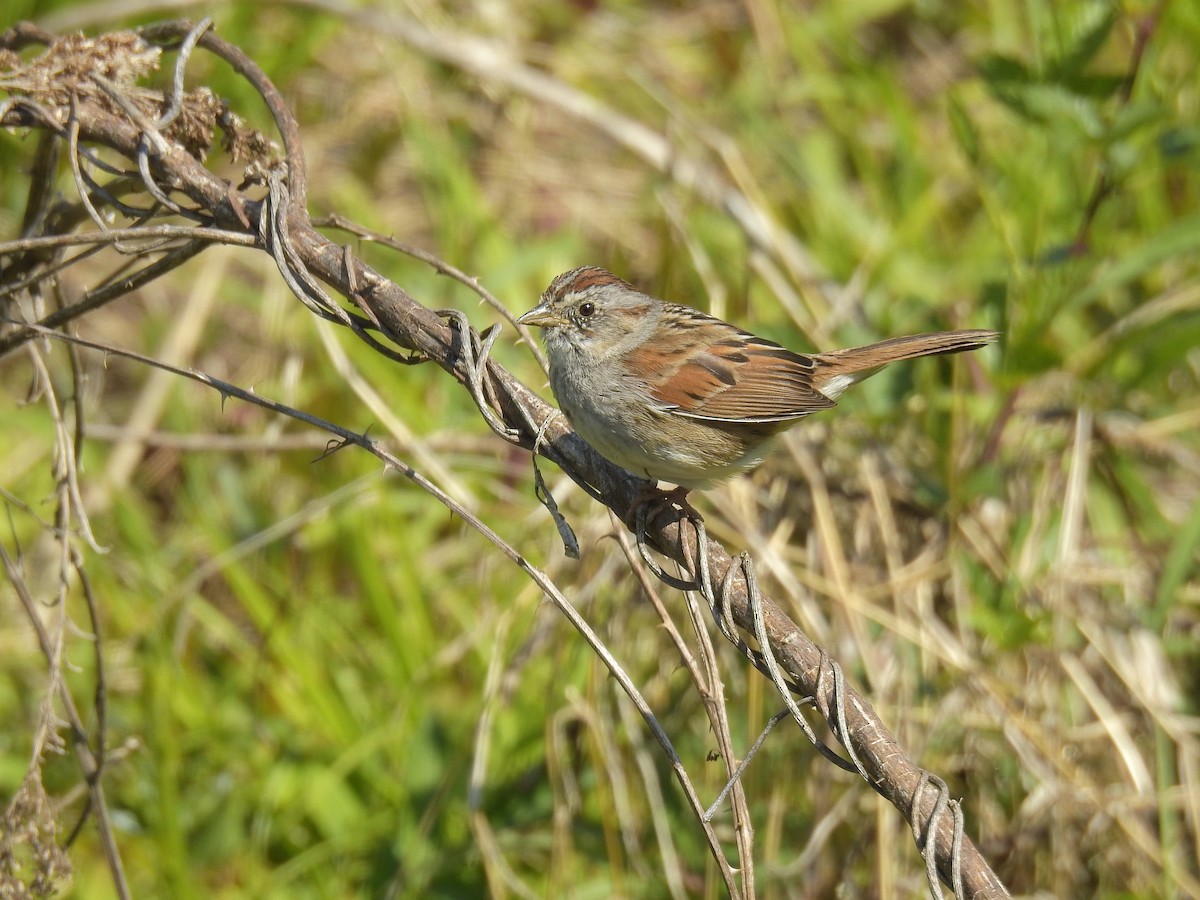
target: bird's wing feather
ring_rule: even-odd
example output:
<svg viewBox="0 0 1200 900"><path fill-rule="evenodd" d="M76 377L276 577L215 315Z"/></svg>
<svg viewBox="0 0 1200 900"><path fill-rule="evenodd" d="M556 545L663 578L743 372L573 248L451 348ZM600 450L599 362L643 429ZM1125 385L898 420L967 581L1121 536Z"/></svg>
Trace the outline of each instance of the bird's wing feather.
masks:
<svg viewBox="0 0 1200 900"><path fill-rule="evenodd" d="M687 307L674 307L666 310L679 330L668 345L647 342L627 353L629 376L644 381L653 400L664 410L677 415L703 420L754 423L787 422L836 405L813 387L814 360Z"/></svg>

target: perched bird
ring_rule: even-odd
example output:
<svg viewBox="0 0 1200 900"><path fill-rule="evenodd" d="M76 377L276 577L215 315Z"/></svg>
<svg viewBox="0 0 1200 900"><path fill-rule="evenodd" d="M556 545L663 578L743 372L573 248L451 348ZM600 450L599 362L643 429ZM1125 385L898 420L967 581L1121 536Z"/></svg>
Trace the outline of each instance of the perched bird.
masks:
<svg viewBox="0 0 1200 900"><path fill-rule="evenodd" d="M706 488L761 464L770 439L810 414L832 407L847 388L895 361L978 349L998 339L996 331L964 330L899 337L862 347L814 354L797 353L695 309L653 298L601 267L581 267L557 276L541 296L539 305L518 318L519 323L544 329L552 391L574 429L606 459L641 477L670 482L685 490Z"/></svg>

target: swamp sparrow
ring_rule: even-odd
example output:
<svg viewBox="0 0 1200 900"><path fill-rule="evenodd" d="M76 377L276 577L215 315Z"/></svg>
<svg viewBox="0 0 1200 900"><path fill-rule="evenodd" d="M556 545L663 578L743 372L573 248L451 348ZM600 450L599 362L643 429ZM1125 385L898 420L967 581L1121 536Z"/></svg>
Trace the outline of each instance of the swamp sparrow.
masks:
<svg viewBox="0 0 1200 900"><path fill-rule="evenodd" d="M521 316L517 323L544 328L552 390L574 429L605 458L639 476L670 482L685 490L706 488L761 463L768 440L810 414L831 407L847 388L895 360L978 349L998 338L996 331L966 330L899 337L862 347L807 355L797 353L697 310L652 298L603 268L584 266L557 276L540 298L540 305Z"/></svg>

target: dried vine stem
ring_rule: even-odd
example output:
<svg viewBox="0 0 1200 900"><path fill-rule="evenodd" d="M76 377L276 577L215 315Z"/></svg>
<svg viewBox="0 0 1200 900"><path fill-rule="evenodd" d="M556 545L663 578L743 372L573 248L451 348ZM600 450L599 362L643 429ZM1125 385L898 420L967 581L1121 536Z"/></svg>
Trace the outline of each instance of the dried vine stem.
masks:
<svg viewBox="0 0 1200 900"><path fill-rule="evenodd" d="M575 481L608 506L630 530L635 526L642 483L593 452L544 401L495 362L478 355L486 340L428 308L315 229L305 210L306 177L296 121L269 80L237 47L184 21L150 27L140 33L149 40L175 45L199 31L195 44L223 58L263 95L285 143L285 161L260 178L271 187L266 196L254 197L223 182L179 142L150 140L153 123L136 121L99 97L77 98L70 109L49 109L45 99L15 97L0 108L0 124L26 126L66 137L68 119L72 143L99 144L138 162L143 177L189 203L205 227L259 237L262 247L269 247L293 289L317 313L348 326L378 349L387 349L369 334L375 331L417 357L434 362L470 390L498 434L557 463ZM722 584L726 615L745 633L762 635L771 656L805 695L810 695L832 731L844 743L870 785L893 804L930 848L941 879L969 897L1007 897L1003 886L969 839L954 847L960 830L940 812L945 796L925 790L931 779L907 755L876 715L868 701L840 680L829 678L829 658L769 598L753 591L748 568L677 513L651 519L643 537L654 549L713 584ZM0 340L0 354L33 339L38 329L17 330ZM358 309L352 313L328 296L321 284L350 299ZM69 319L78 307L68 307L56 320L39 323L48 326ZM187 250L205 245L193 240Z"/></svg>

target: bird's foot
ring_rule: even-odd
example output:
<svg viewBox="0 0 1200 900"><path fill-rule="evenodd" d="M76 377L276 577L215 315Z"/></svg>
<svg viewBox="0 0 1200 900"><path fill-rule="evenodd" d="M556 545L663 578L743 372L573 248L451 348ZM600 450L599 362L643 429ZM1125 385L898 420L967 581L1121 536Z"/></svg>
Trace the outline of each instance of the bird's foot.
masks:
<svg viewBox="0 0 1200 900"><path fill-rule="evenodd" d="M670 490L663 491L654 483L648 483L635 498L632 507L636 515L640 515L639 508L645 507L645 522L651 522L664 512L677 509L687 518L703 522L703 517L686 499L691 489L681 486L677 486Z"/></svg>

